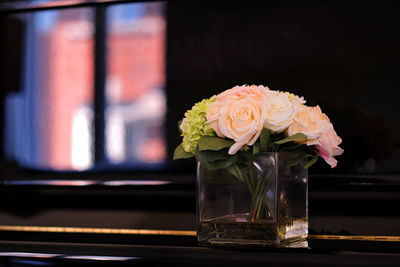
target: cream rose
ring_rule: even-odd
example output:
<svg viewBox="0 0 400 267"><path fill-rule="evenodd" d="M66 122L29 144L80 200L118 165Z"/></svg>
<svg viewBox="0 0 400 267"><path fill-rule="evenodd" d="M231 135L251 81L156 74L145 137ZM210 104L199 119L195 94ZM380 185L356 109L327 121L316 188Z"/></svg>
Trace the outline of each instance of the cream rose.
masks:
<svg viewBox="0 0 400 267"><path fill-rule="evenodd" d="M228 152L232 156L245 145L253 145L258 138L261 132L265 118L265 111L262 107L262 97L260 96L247 95L246 97L243 97L238 100L227 98L221 107L217 127L221 134L220 136L217 131L218 136L223 137L227 137L232 139L236 142L230 148Z"/></svg>
<svg viewBox="0 0 400 267"><path fill-rule="evenodd" d="M264 104L266 111L266 119L264 123L264 127L271 130L273 132L279 133L285 131L292 123L299 109L299 105L305 103L304 99L288 93L270 90L268 91L264 100Z"/></svg>
<svg viewBox="0 0 400 267"><path fill-rule="evenodd" d="M224 114L229 111L233 104L241 100L247 99L247 102L257 103L257 108L261 110L261 106L262 100L268 91L268 87L251 85L253 86L242 85L244 86L236 86L221 93L216 97L216 101L210 104L208 108L206 116L207 122L213 129L219 137L223 138L228 137L234 139L240 140L240 142L237 142L230 151L231 154L234 154L247 142L243 141L244 136L241 140L237 137L242 135L238 132L244 131L242 128L236 129L236 133L232 132L232 130L228 130L227 124L222 123L223 120L227 121L227 118L220 119L222 114L221 111L224 107ZM243 121L239 123L239 118L234 119L230 118L232 122L231 128L237 127L238 124L243 123ZM224 130L219 129L221 124ZM228 135L226 133L230 131Z"/></svg>
<svg viewBox="0 0 400 267"><path fill-rule="evenodd" d="M302 133L307 136L306 145L314 145L320 155L332 168L336 166L337 162L334 156L342 155L343 151L339 146L342 141L335 132L332 124L327 116L321 110L319 106L314 107L300 106L299 110L293 122L289 127L287 131L288 137L297 133Z"/></svg>
<svg viewBox="0 0 400 267"><path fill-rule="evenodd" d="M220 102L214 101L216 102L211 103L208 108L207 110L206 117L207 121L206 121L213 129L219 137L223 138L227 137L223 135L218 126L218 120L220 117L220 112L222 105L222 103Z"/></svg>

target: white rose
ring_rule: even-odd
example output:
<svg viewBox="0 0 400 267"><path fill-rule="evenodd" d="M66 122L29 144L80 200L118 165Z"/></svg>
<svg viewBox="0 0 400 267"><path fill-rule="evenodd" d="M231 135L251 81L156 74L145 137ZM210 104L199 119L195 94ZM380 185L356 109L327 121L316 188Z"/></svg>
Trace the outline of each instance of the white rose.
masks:
<svg viewBox="0 0 400 267"><path fill-rule="evenodd" d="M266 119L264 123L264 127L274 132L280 133L287 129L293 121L296 115L299 108L299 105L305 103L304 99L289 93L270 90L268 91L264 100L264 105L266 109Z"/></svg>
<svg viewBox="0 0 400 267"><path fill-rule="evenodd" d="M235 144L231 146L228 152L232 156L245 145L253 145L258 138L261 132L266 113L262 106L263 102L263 96L255 96L249 95L238 100L232 99L226 99L219 112L220 116L218 120L218 128L221 133L220 137L224 136L235 140Z"/></svg>

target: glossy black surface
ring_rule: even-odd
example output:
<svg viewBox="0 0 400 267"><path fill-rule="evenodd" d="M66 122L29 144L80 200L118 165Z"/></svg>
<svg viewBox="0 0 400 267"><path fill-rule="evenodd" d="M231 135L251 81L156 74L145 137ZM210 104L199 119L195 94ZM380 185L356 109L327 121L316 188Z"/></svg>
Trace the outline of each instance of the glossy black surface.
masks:
<svg viewBox="0 0 400 267"><path fill-rule="evenodd" d="M319 266L323 265L330 266L346 265L351 266L397 266L400 261L400 255L389 252L374 253L346 250L340 246L335 248L297 249L253 250L237 250L215 249L193 246L168 246L150 245L146 246L126 245L85 244L17 242L0 242L0 249L0 262L7 266L29 266L50 264L56 266L65 266L72 263L81 265L96 264L106 264L114 266L122 265L147 266L161 265L166 266L235 266L268 264L268 266ZM353 247L357 247L358 243L352 243Z"/></svg>
<svg viewBox="0 0 400 267"><path fill-rule="evenodd" d="M90 227L149 229L194 230L196 226L195 215L195 205L196 201L194 177L189 176L178 179L148 180L69 180L6 180L0 187L0 201L7 204L0 207L0 224L7 225ZM379 179L375 177L346 177L310 176L309 183L309 200L310 234L378 235L400 235L399 222L400 213L397 208L400 204L400 198L398 192L399 185L396 179ZM32 240L41 240L37 236Z"/></svg>

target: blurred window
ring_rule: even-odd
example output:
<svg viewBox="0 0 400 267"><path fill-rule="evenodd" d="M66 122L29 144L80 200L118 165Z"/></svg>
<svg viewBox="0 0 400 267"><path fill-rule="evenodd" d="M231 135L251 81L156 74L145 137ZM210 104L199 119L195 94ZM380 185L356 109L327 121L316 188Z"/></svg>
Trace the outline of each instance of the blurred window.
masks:
<svg viewBox="0 0 400 267"><path fill-rule="evenodd" d="M164 119L166 111L165 86L165 20L162 3L153 2L115 5L107 7L105 28L106 36L106 51L100 51L106 58L105 96L104 115L105 127L99 131L104 131L105 141L105 160L99 163L95 159L95 115L94 106L96 91L94 79L95 45L95 13L93 8L76 8L35 12L18 15L25 25L23 67L23 82L20 89L7 93L5 99L5 153L8 160L12 160L22 166L35 169L68 171L118 167L139 168L163 166L166 158L166 144L164 136Z"/></svg>

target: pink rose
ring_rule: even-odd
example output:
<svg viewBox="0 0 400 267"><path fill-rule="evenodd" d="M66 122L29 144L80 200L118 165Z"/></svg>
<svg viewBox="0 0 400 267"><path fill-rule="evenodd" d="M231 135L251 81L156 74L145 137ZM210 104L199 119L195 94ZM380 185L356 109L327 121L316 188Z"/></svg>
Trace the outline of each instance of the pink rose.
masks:
<svg viewBox="0 0 400 267"><path fill-rule="evenodd" d="M259 86L254 85L250 86L244 85L242 86L236 86L230 89L226 90L218 95L217 96L217 102L225 102L227 99L236 100L242 99L248 96L252 96L258 98L262 97L268 92L269 88L261 85Z"/></svg>
<svg viewBox="0 0 400 267"><path fill-rule="evenodd" d="M319 139L319 144L315 145L320 155L332 168L336 167L337 163L337 160L333 157L336 156L340 155L343 153L343 149L340 148L339 145L342 141L342 140L336 133L334 129L332 124L330 124L320 136Z"/></svg>
<svg viewBox="0 0 400 267"><path fill-rule="evenodd" d="M287 131L288 137L297 133L302 133L307 136L306 145L314 145L320 155L332 168L336 166L337 162L334 156L342 155L343 151L339 146L342 141L335 132L332 124L326 114L322 113L320 106L312 107L301 105L295 117L293 122L289 127Z"/></svg>

